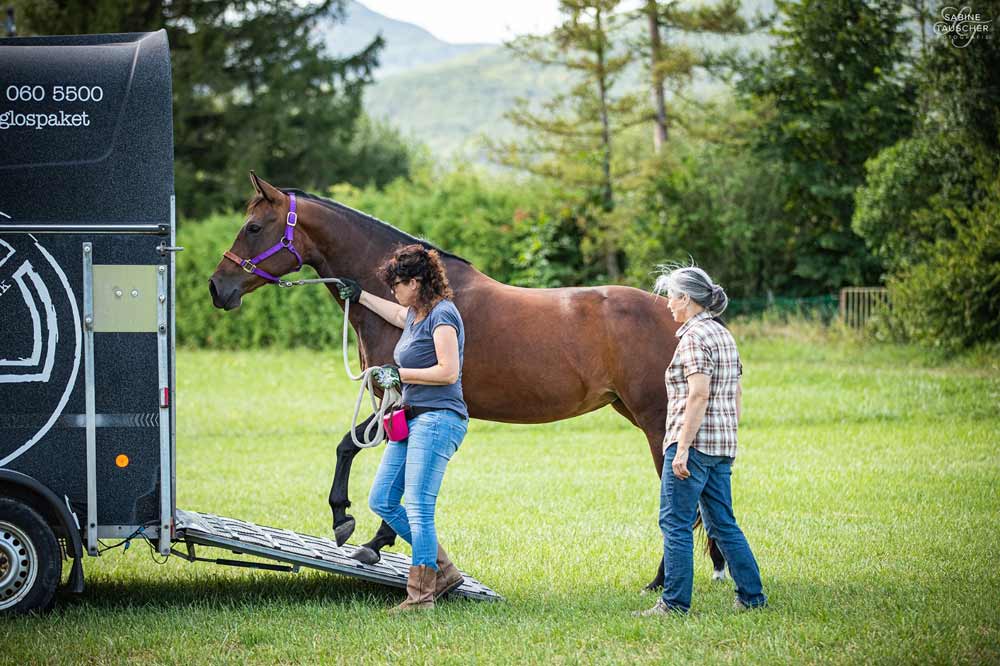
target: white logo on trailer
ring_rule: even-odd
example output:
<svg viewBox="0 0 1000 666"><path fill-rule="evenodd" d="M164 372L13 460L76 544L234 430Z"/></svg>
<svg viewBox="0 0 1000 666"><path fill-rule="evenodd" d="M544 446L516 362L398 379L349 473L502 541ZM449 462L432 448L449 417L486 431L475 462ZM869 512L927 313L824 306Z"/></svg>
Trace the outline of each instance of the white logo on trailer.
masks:
<svg viewBox="0 0 1000 666"><path fill-rule="evenodd" d="M0 367L25 367L41 371L33 374L0 374L0 383L49 381L55 358L55 351L58 340L58 318L48 289L29 261L25 260L13 274L12 278L19 288L25 303L29 309L32 325L32 352L30 357L13 360L0 358ZM0 267L4 266L16 252L12 246L0 239L0 245L9 251L0 261ZM30 280L41 303L41 309L45 317L45 326L43 330L39 308L26 280ZM43 347L46 348L44 365L40 365Z"/></svg>
<svg viewBox="0 0 1000 666"><path fill-rule="evenodd" d="M36 368L41 358L41 351L47 337L46 361L40 372L33 374L0 374L0 383L37 381L49 382L58 338L57 319L51 296L44 282L27 260L17 270L12 277L18 285L25 302L32 314L34 339L32 358L13 361L0 359L0 367L25 366ZM34 237L29 235L36 248L57 275L69 302L73 318L74 344L73 366L67 384L53 413L37 432L20 446L0 461L0 467L7 465L28 450L44 436L63 412L74 387L79 368L81 353L81 324L76 299L65 273L55 259ZM45 317L47 336L43 335L39 311L25 280L25 275L37 291ZM14 249L0 239L1 244L9 251L0 262L0 268L15 255Z"/></svg>

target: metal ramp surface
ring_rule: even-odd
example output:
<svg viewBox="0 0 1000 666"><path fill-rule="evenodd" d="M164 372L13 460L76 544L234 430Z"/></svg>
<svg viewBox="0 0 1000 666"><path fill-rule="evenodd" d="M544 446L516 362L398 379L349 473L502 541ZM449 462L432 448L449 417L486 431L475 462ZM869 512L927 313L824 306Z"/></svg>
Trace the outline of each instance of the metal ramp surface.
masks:
<svg viewBox="0 0 1000 666"><path fill-rule="evenodd" d="M334 540L297 533L290 530L266 527L235 519L177 509L175 513L175 541L224 549L237 553L284 562L297 568L302 566L363 579L369 581L405 589L411 559L399 553L381 552L381 561L371 566L349 557L357 547L349 544L339 548ZM475 599L492 601L501 599L500 595L466 574L463 584L449 594Z"/></svg>

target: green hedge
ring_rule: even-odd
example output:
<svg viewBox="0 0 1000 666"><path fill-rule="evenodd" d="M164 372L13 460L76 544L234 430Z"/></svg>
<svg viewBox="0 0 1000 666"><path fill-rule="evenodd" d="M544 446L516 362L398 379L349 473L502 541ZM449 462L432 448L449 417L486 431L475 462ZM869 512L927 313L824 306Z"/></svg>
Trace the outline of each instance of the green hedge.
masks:
<svg viewBox="0 0 1000 666"><path fill-rule="evenodd" d="M231 243L242 221L242 216L234 214L183 223L179 228L178 243L186 249L178 255L177 274L177 331L179 344L188 347L231 349L268 347L304 347L316 349L340 349L343 312L323 285L305 286L286 290L266 285L245 297L240 309L225 312L214 307L208 289L208 280ZM733 299L726 313L728 317L761 315L765 313L814 318L827 322L836 316L837 296L820 296L805 298L753 298ZM312 269L304 266L301 277L316 277ZM547 280L540 280L547 287Z"/></svg>
<svg viewBox="0 0 1000 666"><path fill-rule="evenodd" d="M214 308L208 288L208 281L226 250L230 247L243 218L235 214L182 223L178 230L178 244L186 249L177 255L177 336L179 345L190 347L233 349L273 346L324 349L340 348L343 313L325 286L319 285L283 289L268 285L246 296L240 308L227 312ZM303 278L316 276L312 269L305 266L300 274Z"/></svg>
<svg viewBox="0 0 1000 666"><path fill-rule="evenodd" d="M940 213L950 218L956 237L938 239L928 252L926 259L891 277L888 283L893 302L893 323L905 338L917 341L926 346L937 347L952 351L980 344L996 343L1000 338L1000 174L989 183L987 196L972 207L960 207Z"/></svg>

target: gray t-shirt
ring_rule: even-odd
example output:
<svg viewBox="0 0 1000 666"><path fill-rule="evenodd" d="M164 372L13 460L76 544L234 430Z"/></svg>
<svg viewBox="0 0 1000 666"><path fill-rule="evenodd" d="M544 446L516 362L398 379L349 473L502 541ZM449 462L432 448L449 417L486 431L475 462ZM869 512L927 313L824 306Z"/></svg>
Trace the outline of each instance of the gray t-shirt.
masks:
<svg viewBox="0 0 1000 666"><path fill-rule="evenodd" d="M468 419L467 407L463 398L461 375L464 353L465 333L461 315L452 301L443 300L436 304L424 319L415 323L415 312L413 308L408 309L405 326L401 337L394 350L394 360L399 367L420 369L435 366L438 362L433 337L434 330L441 325L451 326L457 331L460 364L458 381L450 385L428 385L403 383L402 400L406 405L450 409Z"/></svg>

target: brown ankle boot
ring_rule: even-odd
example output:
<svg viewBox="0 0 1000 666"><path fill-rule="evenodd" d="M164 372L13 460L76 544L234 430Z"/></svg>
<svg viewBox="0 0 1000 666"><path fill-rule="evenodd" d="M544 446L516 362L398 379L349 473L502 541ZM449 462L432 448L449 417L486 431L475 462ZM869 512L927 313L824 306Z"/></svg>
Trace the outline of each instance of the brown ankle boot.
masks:
<svg viewBox="0 0 1000 666"><path fill-rule="evenodd" d="M436 579L434 596L435 600L461 586L464 581L463 575L451 561L439 543L436 562L438 568Z"/></svg>
<svg viewBox="0 0 1000 666"><path fill-rule="evenodd" d="M424 565L410 566L406 589L407 593L407 599L389 611L391 613L396 613L414 610L430 609L434 607L434 595L437 572L431 567Z"/></svg>

